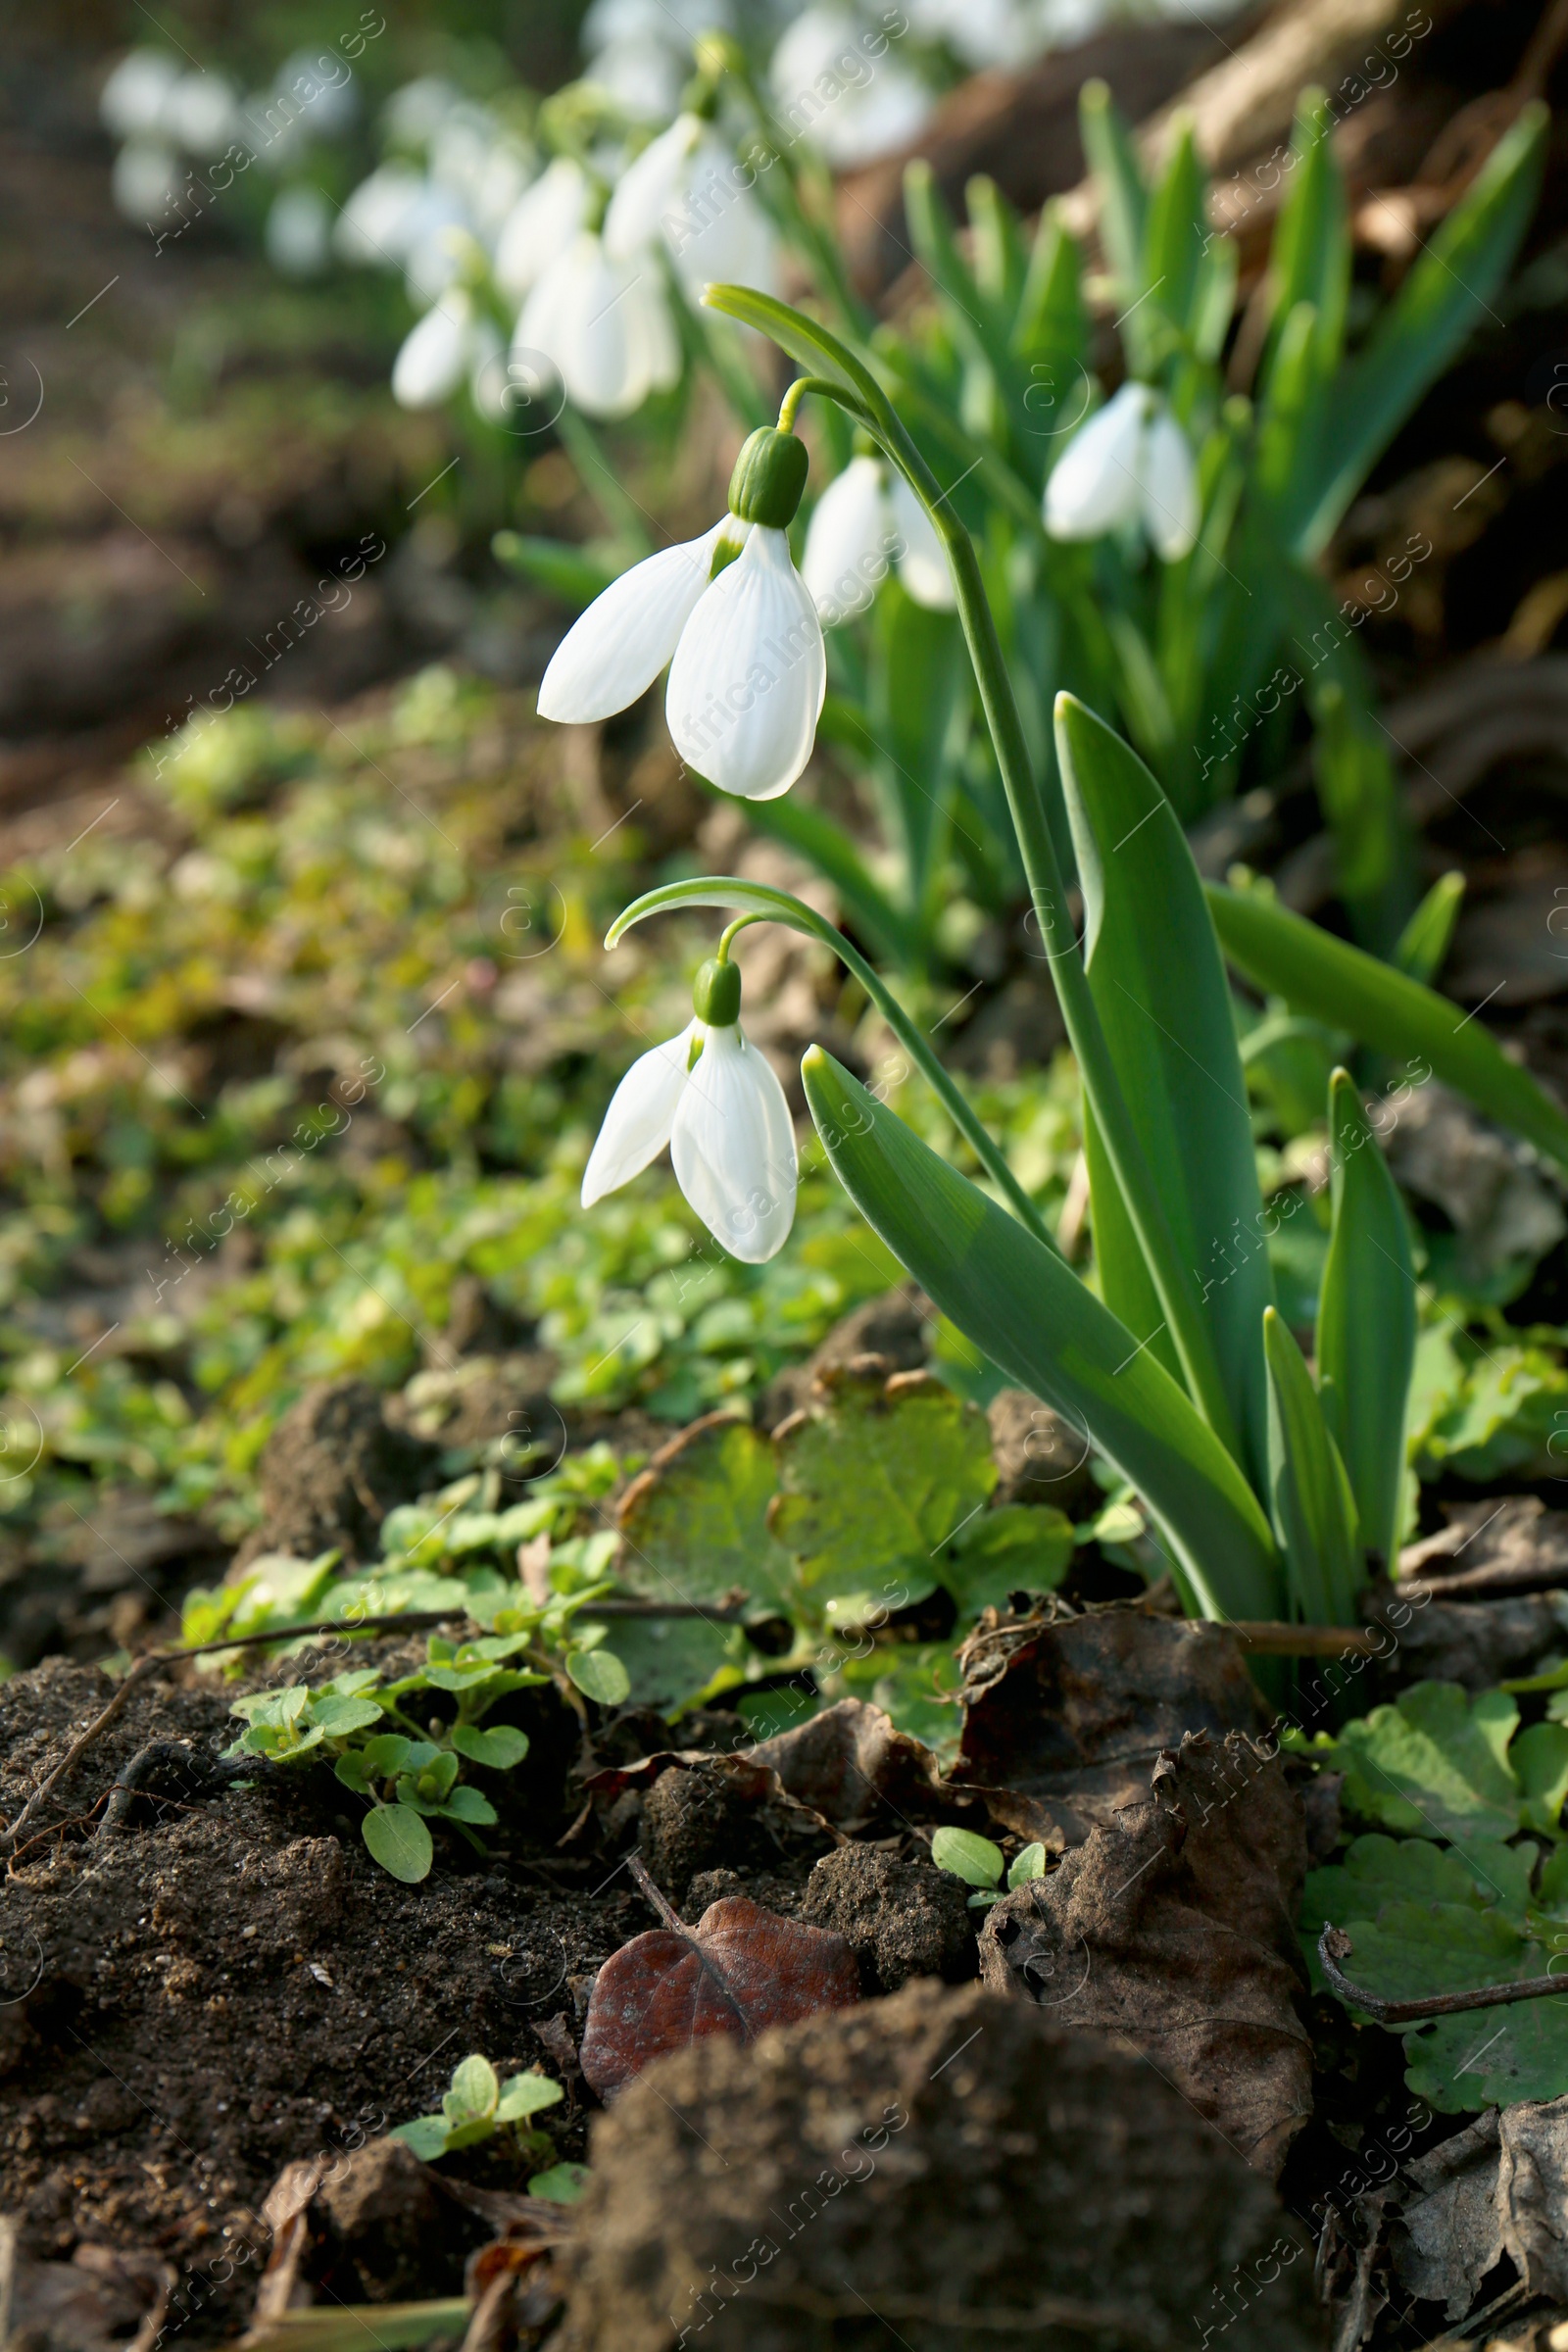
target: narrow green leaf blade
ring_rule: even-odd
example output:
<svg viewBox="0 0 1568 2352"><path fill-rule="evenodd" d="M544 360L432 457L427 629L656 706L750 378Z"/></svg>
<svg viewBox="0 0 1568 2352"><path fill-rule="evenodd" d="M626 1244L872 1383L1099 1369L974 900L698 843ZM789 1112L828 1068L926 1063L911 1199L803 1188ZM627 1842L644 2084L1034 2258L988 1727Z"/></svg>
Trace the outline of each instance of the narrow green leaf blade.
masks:
<svg viewBox="0 0 1568 2352"><path fill-rule="evenodd" d="M1523 1137L1568 1170L1568 1118L1526 1071L1510 1061L1481 1023L1418 981L1326 932L1260 894L1208 885L1205 893L1226 956L1255 985L1285 998L1289 1004L1397 1061L1427 1065L1426 1072L1467 1097L1480 1110Z"/></svg>
<svg viewBox="0 0 1568 2352"><path fill-rule="evenodd" d="M575 613L583 611L617 578L626 565L554 539L503 530L493 534L492 551L500 564L541 587ZM627 554L627 563L637 560L634 554Z"/></svg>
<svg viewBox="0 0 1568 2352"><path fill-rule="evenodd" d="M1104 80L1086 81L1080 92L1080 128L1086 160L1097 182L1101 203L1099 226L1107 261L1123 287L1125 300L1131 302L1144 291L1143 270L1149 200L1131 138Z"/></svg>
<svg viewBox="0 0 1568 2352"><path fill-rule="evenodd" d="M1271 1615L1281 1599L1278 1557L1259 1504L1235 1463L1171 1377L1061 1261L929 1150L821 1049L812 1047L802 1063L808 1102L834 1167L861 1213L937 1303L1010 1378L1073 1420L1144 1494L1202 1613L1214 1617Z"/></svg>
<svg viewBox="0 0 1568 2352"><path fill-rule="evenodd" d="M1395 946L1391 959L1396 967L1420 983L1431 983L1444 964L1464 898L1466 878L1462 871L1452 869L1438 879L1415 907Z"/></svg>
<svg viewBox="0 0 1568 2352"><path fill-rule="evenodd" d="M1542 178L1549 115L1545 105L1532 101L1497 144L1470 188L1428 244L1364 348L1345 372L1334 405L1339 424L1331 467L1298 544L1305 556L1320 553L1375 461L1476 326L1510 265L1536 207Z"/></svg>
<svg viewBox="0 0 1568 2352"><path fill-rule="evenodd" d="M1310 304L1316 316L1318 365L1330 372L1339 365L1352 266L1344 181L1329 136L1334 124L1322 90L1308 88L1300 94L1292 145L1292 171L1272 241L1268 272L1269 294L1276 322L1286 319L1298 304ZM1262 372L1267 387L1278 353Z"/></svg>
<svg viewBox="0 0 1568 2352"><path fill-rule="evenodd" d="M1294 1613L1309 1623L1346 1625L1354 1622L1354 1598L1361 1577L1348 1480L1312 1380L1297 1343L1277 1311L1269 1307L1263 1319L1269 1385L1270 1488L1277 1533L1284 1550Z"/></svg>
<svg viewBox="0 0 1568 2352"><path fill-rule="evenodd" d="M1392 1574L1401 1498L1406 1415L1416 1338L1415 1285L1407 1223L1393 1180L1349 1074L1339 1068L1331 1079L1332 1228L1320 1298L1315 1347L1325 1413L1339 1445L1356 1504L1363 1541Z"/></svg>
<svg viewBox="0 0 1568 2352"><path fill-rule="evenodd" d="M1267 1407L1260 1320L1272 1294L1249 1104L1224 964L1201 884L1181 825L1154 777L1116 733L1075 700L1058 700L1057 735L1061 773L1086 906L1086 970L1121 1089L1148 1162L1158 1171L1173 1242L1200 1288L1226 1397L1255 1484L1261 1484L1267 1454ZM1105 1303L1146 1337L1147 1288L1123 1277L1127 1253L1119 1250L1101 1260ZM1104 1206L1103 1183L1096 1203L1097 1221Z"/></svg>

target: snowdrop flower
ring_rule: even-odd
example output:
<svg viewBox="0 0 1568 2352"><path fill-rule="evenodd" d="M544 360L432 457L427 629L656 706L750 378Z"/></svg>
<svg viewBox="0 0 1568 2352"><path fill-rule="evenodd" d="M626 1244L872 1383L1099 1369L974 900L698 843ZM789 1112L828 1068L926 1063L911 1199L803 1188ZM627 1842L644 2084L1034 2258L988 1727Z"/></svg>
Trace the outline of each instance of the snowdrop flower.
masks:
<svg viewBox="0 0 1568 2352"><path fill-rule="evenodd" d="M583 613L558 649L540 685L539 714L561 722L592 722L625 709L648 690L667 662L666 718L674 745L688 764L719 789L752 800L773 799L789 789L808 763L825 693L826 667L821 628L813 600L794 568L786 533L804 489L808 461L805 447L792 432L763 428L748 438L731 478L728 514L702 538L666 549L628 569Z"/></svg>
<svg viewBox="0 0 1568 2352"><path fill-rule="evenodd" d="M776 244L770 222L744 181L731 151L697 114L685 111L640 154L620 177L605 216L605 250L617 259L631 259L662 238L683 286L695 300L705 284L722 280L772 291L776 273Z"/></svg>
<svg viewBox="0 0 1568 2352"><path fill-rule="evenodd" d="M568 158L557 158L519 198L503 222L496 241L493 268L497 286L509 300L520 302L587 222L591 197L590 179L579 165Z"/></svg>
<svg viewBox="0 0 1568 2352"><path fill-rule="evenodd" d="M954 610L956 601L942 543L930 519L902 474L874 454L858 454L823 493L810 518L801 572L825 627L837 625L867 608L893 560L906 589L916 602L933 610Z"/></svg>
<svg viewBox="0 0 1568 2352"><path fill-rule="evenodd" d="M918 132L932 110L935 95L906 67L882 50L873 55L856 19L837 8L809 6L787 30L774 51L769 71L779 113L791 135L808 137L835 167L852 168L903 147Z"/></svg>
<svg viewBox="0 0 1568 2352"><path fill-rule="evenodd" d="M500 337L492 323L476 315L470 294L455 287L418 320L404 341L394 364L391 384L394 397L405 409L429 410L447 402L466 377L473 381L493 367L500 354Z"/></svg>
<svg viewBox="0 0 1568 2352"><path fill-rule="evenodd" d="M1130 523L1141 524L1158 555L1168 564L1181 560L1195 544L1201 518L1197 474L1188 441L1157 392L1143 384L1129 382L1075 435L1047 482L1044 516L1050 535L1060 540L1091 540Z"/></svg>
<svg viewBox="0 0 1568 2352"><path fill-rule="evenodd" d="M358 98L351 73L343 72L338 78L330 78L324 71L328 59L318 51L304 49L292 53L278 70L273 86L275 96L290 95L307 109L312 134L330 140L344 135L352 128L358 114Z"/></svg>
<svg viewBox="0 0 1568 2352"><path fill-rule="evenodd" d="M384 163L353 190L339 215L332 238L341 260L362 265L400 266L406 257L405 225L414 215L426 186L422 174L404 163Z"/></svg>
<svg viewBox="0 0 1568 2352"><path fill-rule="evenodd" d="M780 1251L793 1224L797 1188L797 1159L793 1128L782 1088L764 1054L747 1041L738 1021L741 993L739 969L724 957L704 962L693 989L695 1017L686 1030L637 1059L616 1089L585 1171L581 1199L585 1209L640 1173L668 1143L679 1189L728 1253L747 1263L764 1263Z"/></svg>
<svg viewBox="0 0 1568 2352"><path fill-rule="evenodd" d="M112 71L99 97L100 120L112 135L122 140L150 138L162 128L165 105L182 74L177 60L160 50L145 48L130 51Z"/></svg>
<svg viewBox="0 0 1568 2352"><path fill-rule="evenodd" d="M596 232L582 228L532 288L517 321L513 350L525 367L533 354L547 358L574 405L594 417L613 417L631 414L650 394L675 384L680 374L680 348L663 290L650 263L612 261Z"/></svg>
<svg viewBox="0 0 1568 2352"><path fill-rule="evenodd" d="M269 259L283 275L306 279L320 274L330 258L331 220L326 200L319 190L306 185L295 185L281 190L270 208L265 228L265 245Z"/></svg>
<svg viewBox="0 0 1568 2352"><path fill-rule="evenodd" d="M162 127L193 155L205 157L218 156L231 138L239 121L239 97L228 82L216 74L198 71L180 75L170 92L163 109Z"/></svg>
<svg viewBox="0 0 1568 2352"><path fill-rule="evenodd" d="M136 138L122 148L116 158L111 176L112 199L123 218L136 224L151 226L156 216L166 218L182 193L188 174L171 148Z"/></svg>

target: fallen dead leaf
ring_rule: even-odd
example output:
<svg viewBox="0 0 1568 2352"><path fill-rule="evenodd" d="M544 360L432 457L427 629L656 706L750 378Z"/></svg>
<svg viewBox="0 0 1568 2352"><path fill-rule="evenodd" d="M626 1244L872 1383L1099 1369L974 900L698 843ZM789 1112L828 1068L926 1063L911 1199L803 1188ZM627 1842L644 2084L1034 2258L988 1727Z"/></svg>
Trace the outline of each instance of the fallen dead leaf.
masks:
<svg viewBox="0 0 1568 2352"><path fill-rule="evenodd" d="M631 1938L599 1971L589 2005L579 2056L584 2078L607 2102L655 2059L709 2035L725 2034L750 2043L768 2027L792 2023L818 2010L851 2006L860 1998L858 1967L850 1946L840 1935L784 1919L745 1897L730 1896L709 1906L694 1929L683 1925L663 1903L660 1907L671 1924Z"/></svg>
<svg viewBox="0 0 1568 2352"><path fill-rule="evenodd" d="M988 1987L1033 2001L1060 2024L1113 2034L1132 2041L1257 2171L1275 2178L1291 2141L1311 2111L1312 2047L1296 2010L1307 1984L1294 1928L1306 1861L1302 1813L1276 1747L1235 1732L1221 1740L1200 1733L1158 1757L1141 1802L1123 1805L1054 1871L1004 1896L989 1914L980 1938L981 1975Z"/></svg>

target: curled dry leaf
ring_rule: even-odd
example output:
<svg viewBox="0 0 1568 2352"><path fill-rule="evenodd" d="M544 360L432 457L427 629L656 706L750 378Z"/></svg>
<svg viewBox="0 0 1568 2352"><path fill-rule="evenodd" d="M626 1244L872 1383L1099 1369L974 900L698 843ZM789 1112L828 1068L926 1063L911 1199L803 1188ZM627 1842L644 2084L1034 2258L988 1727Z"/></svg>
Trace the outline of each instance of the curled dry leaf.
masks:
<svg viewBox="0 0 1568 2352"><path fill-rule="evenodd" d="M786 1920L745 1897L730 1896L709 1906L695 1928L671 1925L640 1935L618 1949L598 1973L586 2019L579 2056L584 2076L601 2098L609 2100L655 2059L710 2035L722 2034L750 2043L768 2027L793 2023L816 2011L850 2006L860 1999L858 1967L849 1943L838 1934Z"/></svg>
<svg viewBox="0 0 1568 2352"><path fill-rule="evenodd" d="M1312 2047L1296 2010L1306 1982L1294 1930L1306 1859L1300 1801L1287 1785L1278 1752L1239 1733L1218 1741L1201 1733L1159 1757L1141 1802L1123 1807L1053 1872L1004 1896L988 1916L980 1940L981 1974L987 1986L1037 2002L1058 2024L1115 2034L1135 2044L1257 2171L1275 2177L1293 2136L1311 2112Z"/></svg>
<svg viewBox="0 0 1568 2352"><path fill-rule="evenodd" d="M956 1797L967 1787L983 1794L994 1821L1055 1851L1081 1843L1094 1826L1111 1824L1124 1804L1144 1800L1155 1760L1191 1733L1262 1735L1268 1716L1234 1638L1220 1626L1154 1616L1142 1606L1116 1603L1076 1613L1054 1599L1041 1612L1020 1620L989 1611L960 1652L964 1729L949 1790Z"/></svg>

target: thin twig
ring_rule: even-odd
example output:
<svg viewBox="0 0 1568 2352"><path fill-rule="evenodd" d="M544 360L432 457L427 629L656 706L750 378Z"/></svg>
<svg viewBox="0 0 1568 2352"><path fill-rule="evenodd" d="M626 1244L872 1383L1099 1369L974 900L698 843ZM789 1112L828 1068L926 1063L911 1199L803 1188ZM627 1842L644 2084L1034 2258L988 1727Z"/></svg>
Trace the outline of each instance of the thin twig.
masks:
<svg viewBox="0 0 1568 2352"><path fill-rule="evenodd" d="M107 1705L77 1738L59 1764L39 1785L14 1821L0 1833L7 1847L13 1847L54 1788L67 1777L84 1752L124 1708L135 1685L165 1660L156 1653L150 1653L132 1667Z"/></svg>
<svg viewBox="0 0 1568 2352"><path fill-rule="evenodd" d="M629 1872L645 1897L666 1928L690 1939L691 1931L652 1879L639 1855L634 1852L627 1857L627 1865Z"/></svg>
<svg viewBox="0 0 1568 2352"><path fill-rule="evenodd" d="M1351 1982L1335 1963L1349 1957L1353 1947L1349 1935L1326 1922L1317 1947L1328 1984L1341 1999L1366 2013L1380 2024L1393 2025L1520 2002L1568 1992L1568 1977L1544 1976L1501 1983L1453 1993L1404 1999L1384 1998Z"/></svg>

